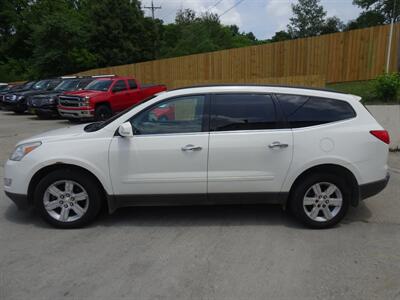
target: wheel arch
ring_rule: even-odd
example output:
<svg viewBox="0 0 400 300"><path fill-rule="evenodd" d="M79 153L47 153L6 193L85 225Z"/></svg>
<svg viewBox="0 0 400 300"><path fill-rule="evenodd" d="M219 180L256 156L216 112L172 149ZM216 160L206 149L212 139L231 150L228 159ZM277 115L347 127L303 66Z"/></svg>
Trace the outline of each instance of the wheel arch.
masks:
<svg viewBox="0 0 400 300"><path fill-rule="evenodd" d="M291 186L289 193L288 201L290 201L293 191L297 185L304 178L314 173L324 173L337 175L345 178L346 182L349 182L351 186L351 206L357 206L359 202L359 196L360 198L359 190L359 186L356 177L352 171L342 165L334 164L328 163L330 164L321 164L313 166L305 170L300 174L296 178Z"/></svg>
<svg viewBox="0 0 400 300"><path fill-rule="evenodd" d="M63 169L70 169L78 171L84 173L90 177L94 180L101 190L104 196L105 204L109 210L110 197L105 188L104 185L98 177L92 172L86 168L74 164L68 163L58 162L60 163L56 163L49 165L45 166L37 171L31 178L28 187L28 203L33 204L33 200L34 190L37 185L42 178L48 174L56 170Z"/></svg>

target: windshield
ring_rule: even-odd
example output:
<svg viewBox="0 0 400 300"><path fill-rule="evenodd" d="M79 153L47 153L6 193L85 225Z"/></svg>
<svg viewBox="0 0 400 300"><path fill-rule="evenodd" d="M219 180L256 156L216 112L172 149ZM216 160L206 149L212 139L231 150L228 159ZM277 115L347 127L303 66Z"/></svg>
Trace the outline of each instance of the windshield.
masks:
<svg viewBox="0 0 400 300"><path fill-rule="evenodd" d="M8 89L9 86L7 85L0 85L0 91Z"/></svg>
<svg viewBox="0 0 400 300"><path fill-rule="evenodd" d="M18 89L28 89L32 88L32 86L37 82L33 81L29 81L22 85L20 85Z"/></svg>
<svg viewBox="0 0 400 300"><path fill-rule="evenodd" d="M79 83L79 80L63 80L58 86L53 89L56 91L72 91L76 89Z"/></svg>
<svg viewBox="0 0 400 300"><path fill-rule="evenodd" d="M92 82L86 87L85 86L85 90L103 91L107 91L111 85L112 84L112 80L96 80Z"/></svg>
<svg viewBox="0 0 400 300"><path fill-rule="evenodd" d="M99 130L103 128L117 119L128 112L135 107L144 103L156 97L156 95L153 95L136 104L126 109L115 115L109 119L105 121L95 122L87 125L84 129L87 132L93 132Z"/></svg>
<svg viewBox="0 0 400 300"><path fill-rule="evenodd" d="M35 90L42 90L46 89L47 86L49 82L49 80L42 80L40 81L35 84L34 84L32 88Z"/></svg>

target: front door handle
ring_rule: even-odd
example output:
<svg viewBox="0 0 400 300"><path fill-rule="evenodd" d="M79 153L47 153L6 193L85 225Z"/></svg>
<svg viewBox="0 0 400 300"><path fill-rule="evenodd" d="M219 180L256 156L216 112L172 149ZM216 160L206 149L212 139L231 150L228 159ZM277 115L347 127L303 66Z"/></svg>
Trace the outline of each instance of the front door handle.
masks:
<svg viewBox="0 0 400 300"><path fill-rule="evenodd" d="M202 150L202 147L198 146L195 146L191 144L189 144L181 148L182 151L198 151Z"/></svg>
<svg viewBox="0 0 400 300"><path fill-rule="evenodd" d="M287 148L288 146L288 144L281 143L278 141L274 141L276 142L271 143L268 147L272 149L277 148Z"/></svg>

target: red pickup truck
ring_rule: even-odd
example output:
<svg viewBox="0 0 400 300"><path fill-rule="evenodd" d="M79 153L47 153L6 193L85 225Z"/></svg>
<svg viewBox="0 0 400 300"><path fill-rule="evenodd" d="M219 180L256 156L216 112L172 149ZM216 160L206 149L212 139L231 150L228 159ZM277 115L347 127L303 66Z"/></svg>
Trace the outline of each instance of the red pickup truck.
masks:
<svg viewBox="0 0 400 300"><path fill-rule="evenodd" d="M86 86L83 90L64 93L58 97L58 111L61 116L72 121L86 119L105 120L109 118L115 113L122 111L129 107L139 103L149 97L155 94L166 90L166 86L162 85L141 86L136 79L129 77L111 76L109 77L102 77L97 79Z"/></svg>

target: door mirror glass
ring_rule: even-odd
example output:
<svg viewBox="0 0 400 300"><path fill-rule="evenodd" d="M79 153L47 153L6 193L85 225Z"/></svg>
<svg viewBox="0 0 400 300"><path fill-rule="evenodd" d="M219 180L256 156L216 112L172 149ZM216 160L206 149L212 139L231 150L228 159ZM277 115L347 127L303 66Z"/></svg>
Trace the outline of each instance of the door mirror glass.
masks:
<svg viewBox="0 0 400 300"><path fill-rule="evenodd" d="M132 126L130 122L126 122L120 125L118 130L119 134L123 137L132 137L133 135L133 130Z"/></svg>

